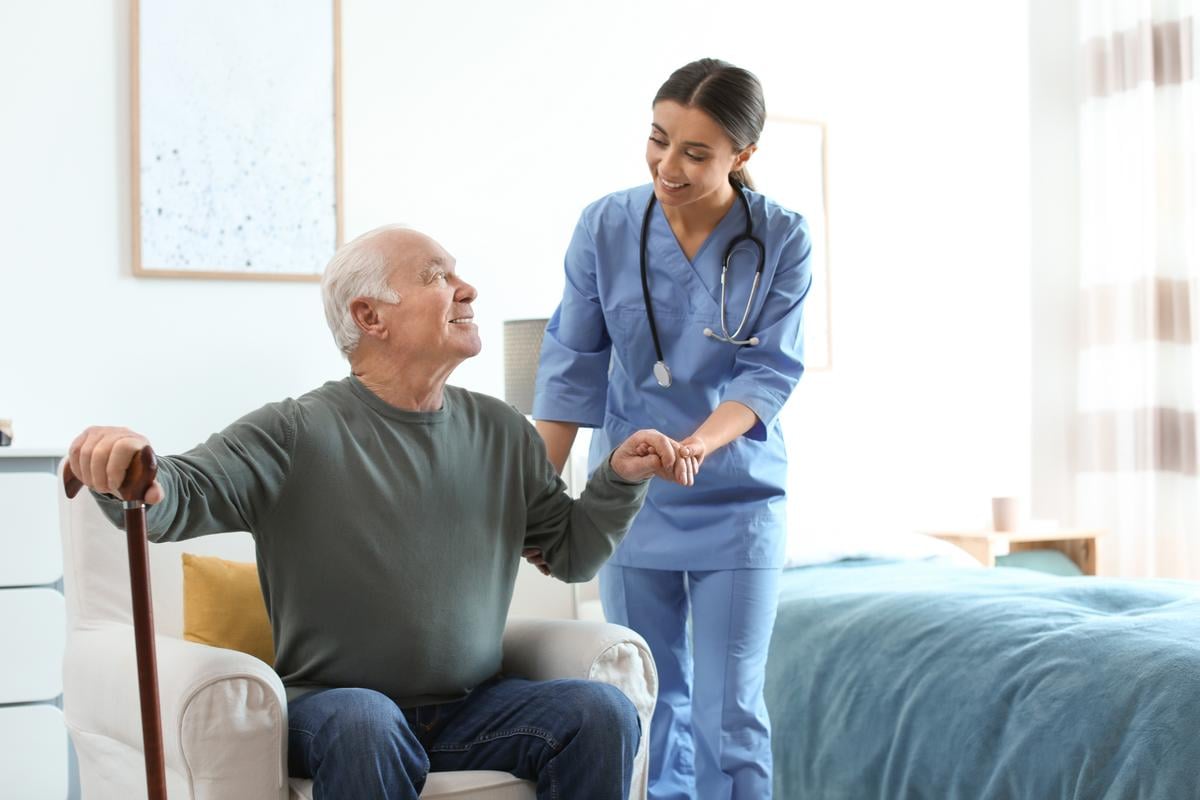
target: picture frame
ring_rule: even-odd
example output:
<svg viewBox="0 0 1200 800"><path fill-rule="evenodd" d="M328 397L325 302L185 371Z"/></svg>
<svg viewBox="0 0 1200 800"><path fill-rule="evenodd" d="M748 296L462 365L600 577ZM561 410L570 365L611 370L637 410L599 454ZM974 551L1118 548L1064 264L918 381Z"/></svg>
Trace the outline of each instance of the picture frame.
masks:
<svg viewBox="0 0 1200 800"><path fill-rule="evenodd" d="M787 208L803 215L807 220L812 241L811 267L812 285L805 301L805 369L815 371L831 370L833 366L831 261L829 215L828 127L824 122L810 119L768 115L759 142L759 148L749 163L749 171L758 189Z"/></svg>
<svg viewBox="0 0 1200 800"><path fill-rule="evenodd" d="M319 281L325 266L343 240L341 65L341 0L208 0L204 3L169 0L131 0L132 272L137 277L293 281Z"/></svg>

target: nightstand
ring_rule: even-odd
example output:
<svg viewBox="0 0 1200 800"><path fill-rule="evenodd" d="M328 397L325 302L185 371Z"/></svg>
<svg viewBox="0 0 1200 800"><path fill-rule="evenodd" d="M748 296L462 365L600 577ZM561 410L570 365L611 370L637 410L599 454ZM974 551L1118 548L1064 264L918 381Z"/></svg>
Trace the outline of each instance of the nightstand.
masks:
<svg viewBox="0 0 1200 800"><path fill-rule="evenodd" d="M1043 532L1016 531L1012 532L982 531L928 531L927 534L954 544L967 552L985 566L993 568L996 564L996 557L1022 551L1052 549L1063 553L1077 565L1084 575L1097 575L1097 540L1103 536L1103 531L1092 529L1062 529Z"/></svg>

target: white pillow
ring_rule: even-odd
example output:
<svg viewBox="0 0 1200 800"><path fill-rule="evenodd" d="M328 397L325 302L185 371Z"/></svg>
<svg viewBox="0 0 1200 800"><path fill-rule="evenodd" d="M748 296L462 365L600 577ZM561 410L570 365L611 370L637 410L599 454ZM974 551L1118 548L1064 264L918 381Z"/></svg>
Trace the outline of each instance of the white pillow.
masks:
<svg viewBox="0 0 1200 800"><path fill-rule="evenodd" d="M789 539L785 568L820 565L851 559L879 559L899 561L912 561L923 560L970 568L983 566L961 548L947 542L924 534L909 532L893 532L872 534L798 535Z"/></svg>

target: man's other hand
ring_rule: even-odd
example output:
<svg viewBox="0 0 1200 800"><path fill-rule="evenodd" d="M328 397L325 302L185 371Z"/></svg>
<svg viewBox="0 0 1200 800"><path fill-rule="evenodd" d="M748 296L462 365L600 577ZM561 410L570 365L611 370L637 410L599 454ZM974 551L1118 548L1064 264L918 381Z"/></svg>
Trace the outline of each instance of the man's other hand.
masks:
<svg viewBox="0 0 1200 800"><path fill-rule="evenodd" d="M668 437L658 431L648 429L636 432L615 449L610 458L610 464L619 477L627 481L640 481L655 476L674 481L676 477L674 470L677 454L678 444Z"/></svg>

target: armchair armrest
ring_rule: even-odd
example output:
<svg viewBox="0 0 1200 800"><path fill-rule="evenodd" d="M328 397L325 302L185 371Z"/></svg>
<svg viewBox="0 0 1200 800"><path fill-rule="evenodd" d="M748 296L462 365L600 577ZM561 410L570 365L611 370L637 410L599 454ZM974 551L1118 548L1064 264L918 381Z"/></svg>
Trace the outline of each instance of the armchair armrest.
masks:
<svg viewBox="0 0 1200 800"><path fill-rule="evenodd" d="M286 798L287 776L286 766L287 704L281 680L270 666L247 654L158 635L156 641L165 760L169 779L185 779L193 798ZM86 748L98 736L139 752L143 751L138 695L136 662L132 627L119 624L72 632L64 659L64 714L78 749ZM138 775L135 783L144 786L144 776Z"/></svg>
<svg viewBox="0 0 1200 800"><path fill-rule="evenodd" d="M534 680L573 678L588 679L610 684L622 690L633 703L640 719L642 735L635 761L630 797L644 797L648 778L648 747L651 719L657 698L658 678L652 655L644 639L632 630L615 624L594 621L511 618L506 627L503 639L503 672Z"/></svg>

